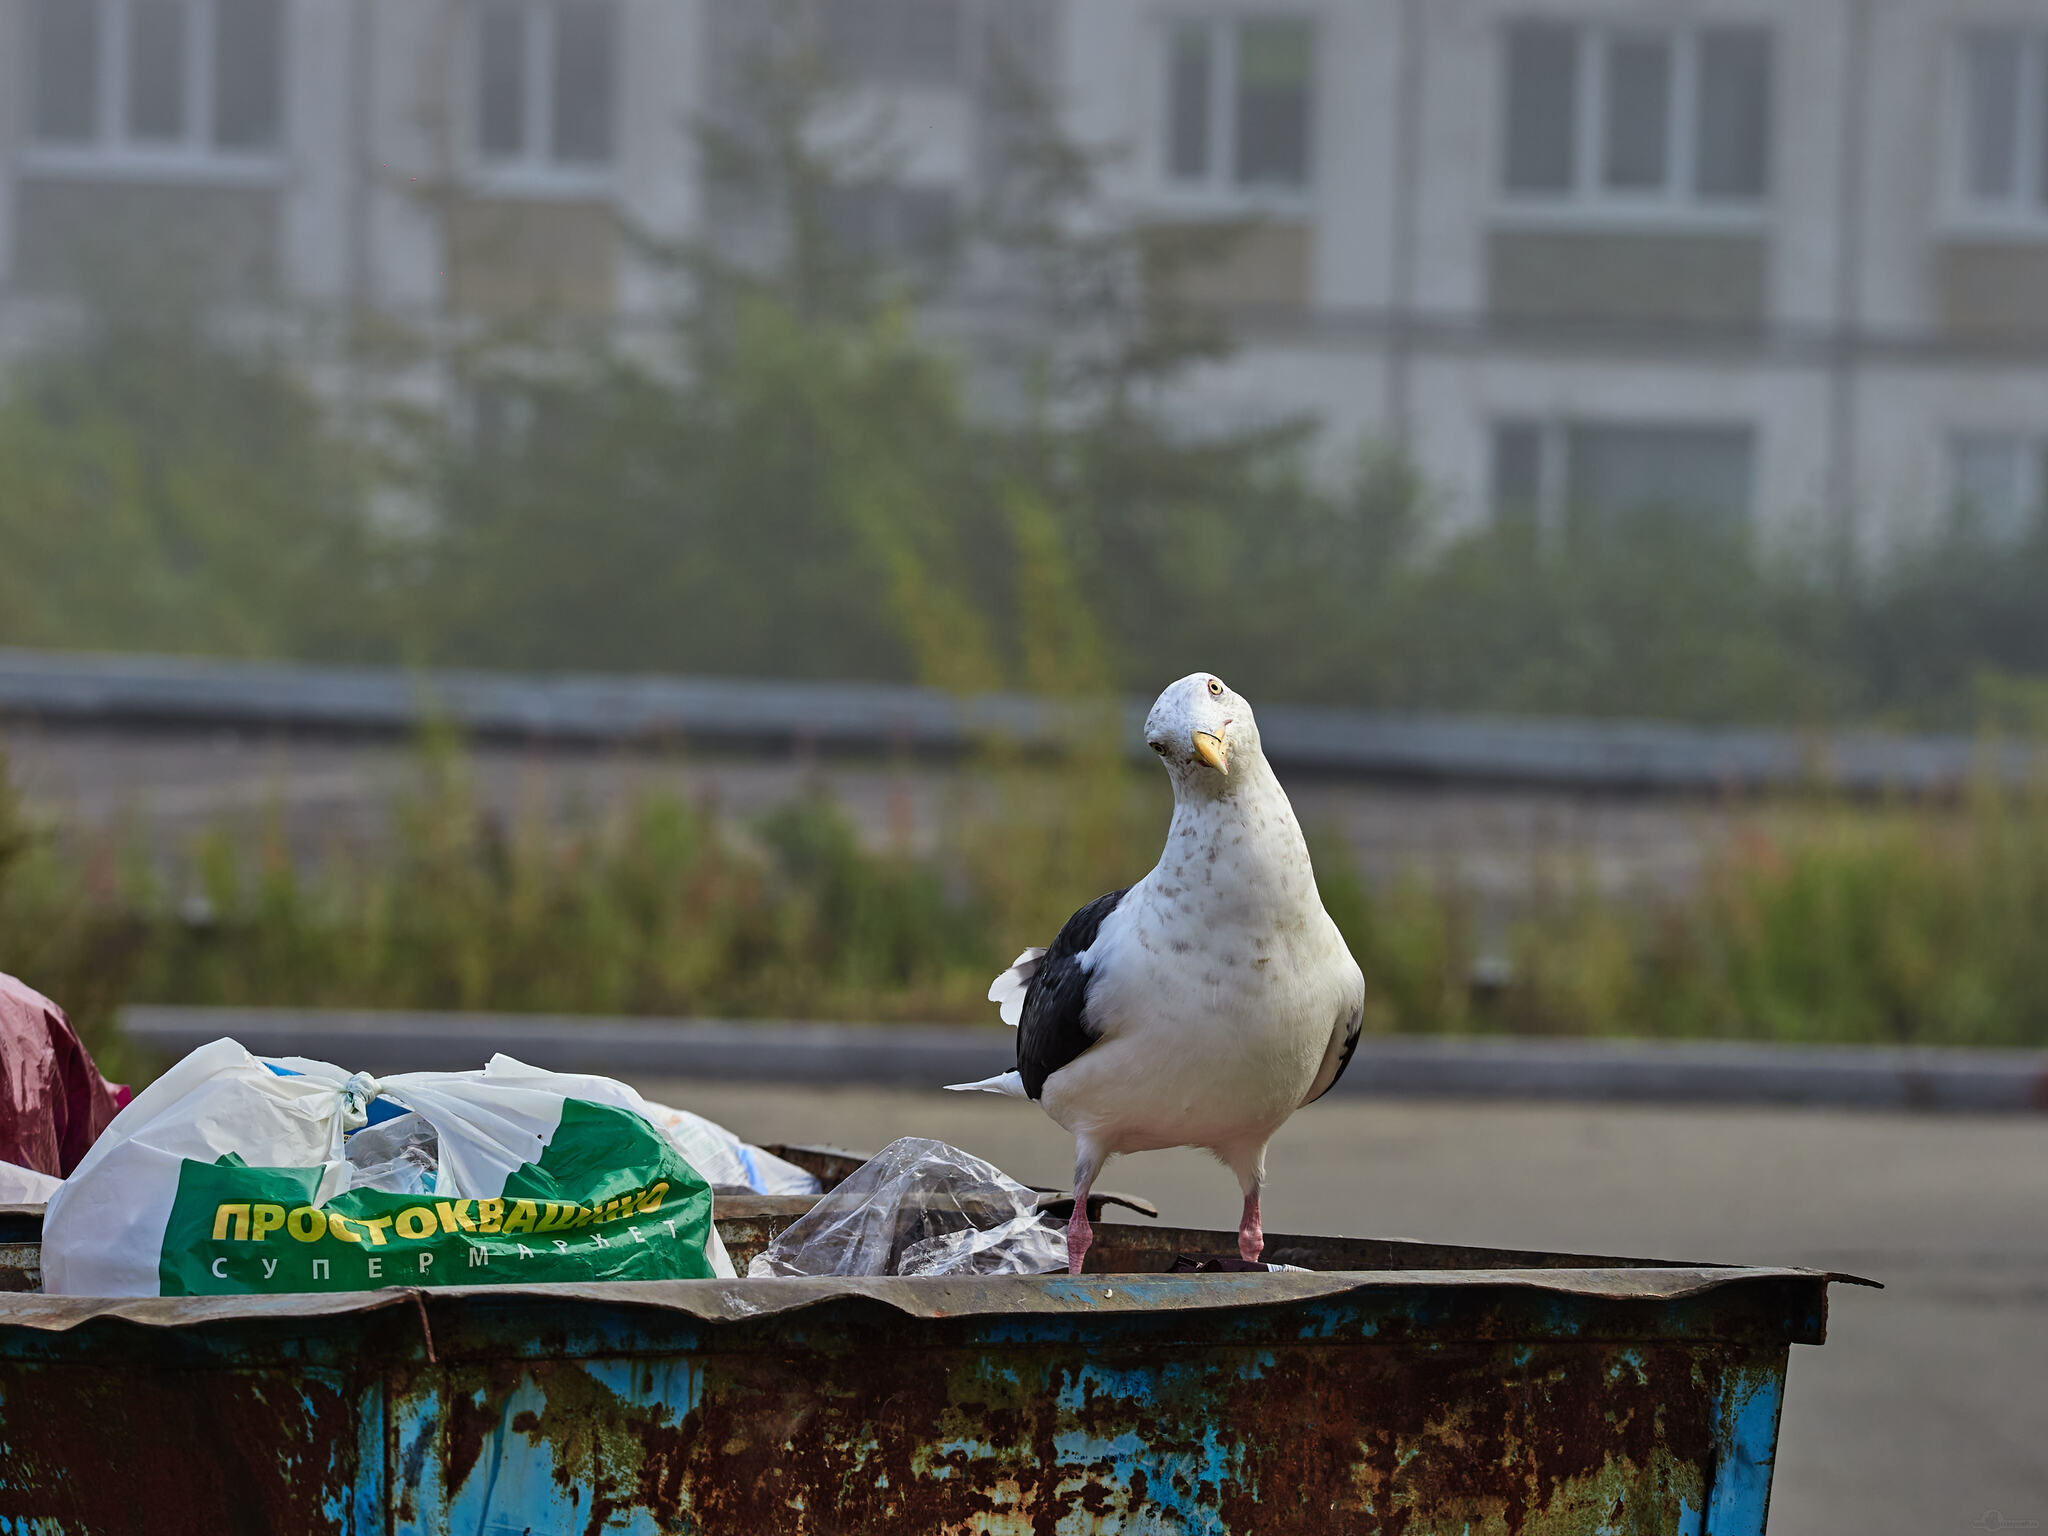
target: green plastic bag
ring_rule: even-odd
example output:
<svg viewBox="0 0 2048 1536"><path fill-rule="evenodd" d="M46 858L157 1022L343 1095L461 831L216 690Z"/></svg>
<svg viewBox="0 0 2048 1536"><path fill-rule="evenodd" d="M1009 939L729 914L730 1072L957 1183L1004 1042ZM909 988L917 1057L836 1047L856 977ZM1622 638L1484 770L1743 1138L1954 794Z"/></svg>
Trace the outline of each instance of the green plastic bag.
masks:
<svg viewBox="0 0 2048 1536"><path fill-rule="evenodd" d="M480 1073L410 1074L381 1081L302 1059L265 1060L223 1040L194 1053L130 1103L51 1202L44 1223L45 1290L74 1295L234 1295L365 1290L377 1287L710 1278L734 1273L712 1222L712 1189L624 1085L606 1079L548 1074L500 1056ZM379 1136L408 1155L387 1163L358 1154Z"/></svg>

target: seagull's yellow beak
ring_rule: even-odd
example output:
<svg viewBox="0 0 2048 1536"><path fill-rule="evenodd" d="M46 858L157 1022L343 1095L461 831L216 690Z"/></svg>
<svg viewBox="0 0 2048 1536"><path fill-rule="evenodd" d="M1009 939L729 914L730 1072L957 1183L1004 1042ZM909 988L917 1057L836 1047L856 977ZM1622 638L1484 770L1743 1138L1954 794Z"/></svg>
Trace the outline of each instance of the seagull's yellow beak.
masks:
<svg viewBox="0 0 2048 1536"><path fill-rule="evenodd" d="M1196 755L1206 764L1220 773L1227 775L1228 771L1226 745L1219 735L1197 730L1192 733L1191 744Z"/></svg>

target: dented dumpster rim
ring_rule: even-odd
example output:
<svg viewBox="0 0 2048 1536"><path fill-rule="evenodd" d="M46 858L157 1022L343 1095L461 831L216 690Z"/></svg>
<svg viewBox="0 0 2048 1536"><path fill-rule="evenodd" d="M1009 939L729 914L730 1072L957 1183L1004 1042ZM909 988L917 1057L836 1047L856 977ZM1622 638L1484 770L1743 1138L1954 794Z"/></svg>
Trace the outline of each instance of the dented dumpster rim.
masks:
<svg viewBox="0 0 2048 1536"><path fill-rule="evenodd" d="M1828 1283L1876 1284L1857 1276L1793 1267L1671 1267L1648 1269L1513 1269L1204 1275L1120 1274L1069 1276L799 1278L386 1288L352 1293L190 1298L100 1298L20 1294L0 1297L0 1328L62 1332L106 1319L148 1328L186 1328L260 1320L335 1317L413 1305L528 1302L583 1303L682 1313L701 1323L749 1322L852 1298L876 1303L912 1319L1237 1310L1417 1292L1507 1291L1593 1301L1677 1302L1727 1290L1790 1282L1824 1297Z"/></svg>

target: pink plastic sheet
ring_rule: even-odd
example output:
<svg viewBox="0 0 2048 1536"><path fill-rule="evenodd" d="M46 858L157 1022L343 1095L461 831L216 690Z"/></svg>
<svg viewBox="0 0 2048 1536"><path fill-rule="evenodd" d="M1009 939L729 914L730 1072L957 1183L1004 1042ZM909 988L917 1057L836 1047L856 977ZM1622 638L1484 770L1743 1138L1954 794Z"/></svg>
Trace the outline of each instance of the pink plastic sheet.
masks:
<svg viewBox="0 0 2048 1536"><path fill-rule="evenodd" d="M0 974L0 1160L60 1178L70 1173L129 1097L129 1091L105 1081L59 1007L10 975Z"/></svg>

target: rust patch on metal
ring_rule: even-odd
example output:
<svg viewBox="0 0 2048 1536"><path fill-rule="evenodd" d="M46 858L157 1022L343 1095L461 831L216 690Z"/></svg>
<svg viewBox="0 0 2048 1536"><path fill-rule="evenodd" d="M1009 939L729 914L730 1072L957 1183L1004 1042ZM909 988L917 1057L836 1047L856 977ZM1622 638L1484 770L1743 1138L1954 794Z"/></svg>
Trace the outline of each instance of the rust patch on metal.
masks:
<svg viewBox="0 0 2048 1536"><path fill-rule="evenodd" d="M710 1531L825 1532L866 1529L1051 1533L1075 1517L1187 1519L1233 1531L1314 1532L1365 1525L1391 1536L1467 1531L1536 1536L1601 1529L1674 1530L1682 1502L1700 1508L1714 1439L1714 1386L1695 1346L1477 1346L1416 1352L1374 1344L1209 1349L1173 1364L1158 1352L1123 1348L1049 1361L1042 1347L904 1352L887 1339L850 1336L839 1362L750 1351L711 1356L698 1407L629 1403L573 1363L543 1364L531 1373L545 1406L516 1414L510 1428L549 1450L558 1487L585 1493L589 1533L627 1509Z"/></svg>
<svg viewBox="0 0 2048 1536"><path fill-rule="evenodd" d="M40 1242L0 1242L0 1292L32 1293L41 1291Z"/></svg>
<svg viewBox="0 0 2048 1536"><path fill-rule="evenodd" d="M1229 1530L1310 1529L1335 1516L1367 1516L1385 1536L1464 1529L1500 1531L1506 1536L1596 1529L1606 1511L1631 1511L1631 1529L1675 1530L1681 1499L1701 1504L1701 1470L1713 1447L1712 1394L1691 1348L1553 1346L1526 1352L1511 1348L1445 1348L1418 1362L1390 1349L1358 1349L1332 1373L1315 1360L1277 1361L1257 1393L1260 1432L1245 1441L1241 1477L1220 1488L1217 1505Z"/></svg>
<svg viewBox="0 0 2048 1536"><path fill-rule="evenodd" d="M253 1535L336 1532L357 1478L355 1416L348 1394L320 1374L301 1371L176 1371L15 1364L9 1373L0 1413L0 1440L7 1471L0 1483L0 1522L49 1522L68 1533L193 1529Z"/></svg>
<svg viewBox="0 0 2048 1536"><path fill-rule="evenodd" d="M690 1436L666 1404L632 1404L573 1361L535 1363L529 1374L544 1399L541 1410L522 1410L512 1418L510 1429L551 1450L555 1485L578 1495L588 1493L587 1536L599 1536L615 1515L629 1509L646 1509L665 1529L675 1525L684 1506L686 1450Z"/></svg>

